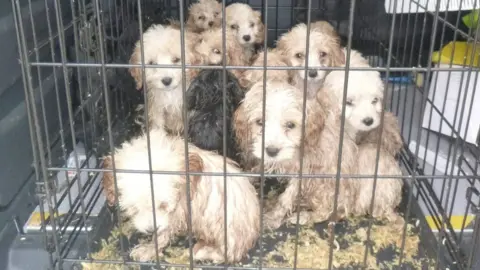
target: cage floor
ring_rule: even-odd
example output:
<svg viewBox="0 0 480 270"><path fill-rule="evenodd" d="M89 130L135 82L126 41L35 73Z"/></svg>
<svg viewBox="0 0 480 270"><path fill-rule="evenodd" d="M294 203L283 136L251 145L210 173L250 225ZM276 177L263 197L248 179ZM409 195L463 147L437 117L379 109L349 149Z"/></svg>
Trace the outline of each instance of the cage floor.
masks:
<svg viewBox="0 0 480 270"><path fill-rule="evenodd" d="M334 228L336 244L333 250L333 266L337 268L360 268L365 261L368 269L391 269L399 263L403 237L403 226L389 224L383 221L363 218L352 218L338 222ZM322 223L299 226L297 251L295 251L296 241L296 226L292 224L286 224L274 231L266 229L263 232L263 254L261 254L259 243L251 250L246 259L234 266L247 267L258 267L262 256L262 268L292 268L294 264L295 252L297 252L297 268L304 268L327 269L329 260L329 239L327 222ZM134 233L128 220L122 220L119 227L115 227L107 238L102 240L97 252L92 254L92 258L98 260L117 260L128 259L128 252L121 252L121 244L127 250L148 238ZM411 215L407 220L407 225L401 269L427 269L431 267L434 261L428 257L423 246L419 224L417 219ZM187 236L179 236L164 251L164 255L161 259L163 263L169 263L175 265L188 265L190 260ZM121 264L93 264L83 264L83 269L123 269ZM266 196L265 203L266 209L273 203L278 193L278 189L269 187L270 191ZM213 265L206 262L195 262L198 268L207 269ZM130 266L130 269L154 269L148 267ZM400 213L404 212L406 195L400 209ZM366 259L364 253L368 250Z"/></svg>

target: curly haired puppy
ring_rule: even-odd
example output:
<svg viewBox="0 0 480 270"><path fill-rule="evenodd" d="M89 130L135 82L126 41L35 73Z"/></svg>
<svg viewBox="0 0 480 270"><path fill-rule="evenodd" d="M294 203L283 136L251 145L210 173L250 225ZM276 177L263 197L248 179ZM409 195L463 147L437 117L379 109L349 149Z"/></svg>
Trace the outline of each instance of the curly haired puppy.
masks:
<svg viewBox="0 0 480 270"><path fill-rule="evenodd" d="M300 168L300 156L303 160L303 174L319 173L328 174L336 174L339 149L340 121L331 110L330 101L325 98L323 103L318 104L316 100L307 100L306 109L304 148L303 157L301 151L303 100L301 91L287 83L268 81L266 89L265 133L262 132L262 106L263 92L262 81L256 84L247 92L243 102L235 114L234 125L237 140L244 153L244 162L252 166L256 171L261 161L262 152L264 152L264 167L267 172L286 173L298 173ZM301 201L310 211L301 211L302 223L309 221L322 221L328 218L333 208L335 189L335 180L330 178L324 179L303 178L302 182ZM266 214L266 225L272 228L278 228L282 223L285 217L290 215L295 208L295 202L298 194L299 178L290 178L284 193L279 196L278 202L273 209ZM347 179L340 179L339 209L345 212L352 211L355 204L355 193L358 188L355 184ZM341 173L352 173L356 168L356 146L352 139L345 138L343 144ZM265 136L265 144L262 149L262 136Z"/></svg>
<svg viewBox="0 0 480 270"><path fill-rule="evenodd" d="M333 28L327 22L318 22L310 26L309 45L309 49L308 56L306 50L307 46L307 25L303 23L295 25L291 30L280 37L277 43L277 49L285 58L289 66L300 67L305 67L307 57L309 69L307 73L307 98L314 98L318 90L319 90L328 71L320 69L323 67L339 66L345 63L345 59L344 52L340 46L340 40ZM291 70L292 84L296 86L303 90L305 78L305 70Z"/></svg>
<svg viewBox="0 0 480 270"><path fill-rule="evenodd" d="M223 146L223 136L227 136L227 143L226 156L232 159L236 160L237 156L237 150L232 130L232 120L233 114L239 105L244 96L244 91L239 84L237 79L234 75L227 71L225 89L223 87L223 72L221 69L209 70L201 70L197 77L193 80L187 93L188 127L189 140L198 147L207 150L217 151L220 155L224 155ZM226 98L226 107L223 106L223 92L225 92ZM224 134L224 109L226 114L225 125L226 123L226 134Z"/></svg>
<svg viewBox="0 0 480 270"><path fill-rule="evenodd" d="M209 29L216 28L221 26L222 18L222 4L215 0L197 0L199 1L190 5L189 10L188 18L186 24L191 31L199 33Z"/></svg>
<svg viewBox="0 0 480 270"><path fill-rule="evenodd" d="M153 127L165 128L169 131L176 133L183 131L182 110L183 103L182 88L182 70L179 68L162 68L146 67L145 69L146 87L147 85L146 93L148 97L148 126ZM145 64L173 65L177 66L181 66L181 37L180 30L170 26L153 25L143 33L144 61ZM199 58L193 52L193 45L195 44L196 36L191 36L188 30L185 35L185 64L196 64L200 63ZM133 67L129 69L130 73L135 80L137 89L141 89L143 85L142 67ZM137 41L132 55L130 59L130 64L142 64L140 41ZM188 88L191 78L198 72L194 69L190 69L186 71L186 87Z"/></svg>
<svg viewBox="0 0 480 270"><path fill-rule="evenodd" d="M264 73L263 69L249 69L244 71L243 75L240 79L241 84L246 88L250 87L257 82L262 81ZM277 49L267 49L267 57L266 66L281 67L288 67L287 63L282 55L278 51ZM289 74L288 70L267 69L266 74L267 80L275 80L280 81L289 82ZM252 66L264 66L264 58L265 50L257 54L254 59Z"/></svg>
<svg viewBox="0 0 480 270"><path fill-rule="evenodd" d="M371 70L365 71L350 70L348 76L346 106L345 110L346 124L346 132L355 139L359 150L357 174L373 175L377 156L377 143L380 143L378 175L402 175L398 164L395 159L395 155L401 150L403 144L396 118L391 112L385 112L383 130L380 129L381 116L383 109L382 102L384 90L384 85L378 71ZM400 178L379 178L377 182L377 189L382 191L375 193L374 210L371 214L375 217L385 217L392 222L402 221L401 217L394 212L401 200L401 191L403 183ZM331 95L336 96L338 109L342 106L344 86L345 71L333 71L327 75L324 86L325 90L319 91L318 96ZM372 197L373 189L364 188L359 196L358 207L364 210L369 210L370 201L366 202ZM359 52L351 51L350 67L370 67L367 61ZM373 179L358 179L358 181L368 181L366 187L373 187Z"/></svg>
<svg viewBox="0 0 480 270"><path fill-rule="evenodd" d="M251 60L255 52L255 45L261 45L264 41L264 26L261 20L261 13L252 9L249 5L242 3L232 3L226 7L226 25L232 30L238 41L243 47L247 56L247 59Z"/></svg>
<svg viewBox="0 0 480 270"><path fill-rule="evenodd" d="M223 31L220 27L216 29L209 30L202 33L198 42L195 47L195 52L199 54L203 61L201 62L213 65L221 65L223 62ZM250 61L242 45L240 44L231 30L225 28L226 46L226 50L225 54L226 58L226 64L232 66L246 66L250 65ZM230 71L239 77L244 71L239 69L237 70Z"/></svg>
<svg viewBox="0 0 480 270"><path fill-rule="evenodd" d="M116 174L119 191L119 206L132 221L135 229L142 233L151 234L155 230L157 234L158 252L161 257L162 251L177 234L186 232L189 215L187 205L191 203L192 230L197 242L193 248L195 260L211 260L215 262L224 262L225 240L227 245L227 262L236 262L242 259L250 248L254 246L259 234L259 202L254 188L251 184L249 178L228 176L228 184L225 188L223 176L190 176L190 202L187 197L187 181L185 175L153 174L153 188L148 173L117 173ZM210 173L223 171L223 157L212 152L199 149L193 145L189 145L188 157L185 157L185 143L180 137L168 136L163 130L153 129L150 133L152 171L168 171L185 172L185 162L188 162L190 172L201 172ZM120 169L149 170L148 148L146 136L143 135L123 144L123 146L115 151L115 168ZM155 259L156 253L154 241L137 245L129 252L132 258L139 261L151 261ZM233 161L228 160L226 171L239 174L240 170ZM152 209L151 187L154 192L154 208ZM103 178L112 179L112 173L107 173ZM228 216L224 217L224 207L227 207ZM227 192L227 200L224 202L224 192ZM153 212L155 212L155 228ZM225 238L225 228L228 234ZM228 229L225 226L225 217ZM111 159L107 164L112 164Z"/></svg>
<svg viewBox="0 0 480 270"><path fill-rule="evenodd" d="M347 131L353 136L357 138L357 143L368 142L377 143L380 131L379 126L381 121L380 117L383 110L382 102L384 93L384 84L381 79L380 72L373 70L349 70L348 77L346 107L345 115L347 122ZM381 140L382 147L394 156L400 151L403 146L403 142L400 133L396 117L391 112L384 112L384 122ZM325 80L325 86L326 90L334 93L337 98L339 108L342 107L345 75L345 71L341 70L336 70L329 73ZM350 67L370 67L367 60L359 52L352 50L350 56Z"/></svg>

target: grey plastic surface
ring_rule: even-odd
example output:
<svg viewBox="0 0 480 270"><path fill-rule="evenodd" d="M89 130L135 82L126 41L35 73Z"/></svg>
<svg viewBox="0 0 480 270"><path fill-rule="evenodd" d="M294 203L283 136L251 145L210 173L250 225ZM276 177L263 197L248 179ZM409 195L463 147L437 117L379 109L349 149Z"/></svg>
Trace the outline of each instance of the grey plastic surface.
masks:
<svg viewBox="0 0 480 270"><path fill-rule="evenodd" d="M38 269L42 261L33 253L41 251L37 247L33 246L32 252L23 254L23 260L29 261L31 267L27 268L13 266L6 268L9 263L8 254L12 244L18 233L14 219L21 225L26 221L36 202L36 197L34 191L33 156L22 75L17 46L16 32L12 10L12 1L0 1L0 8L0 69L0 162L1 166L0 175L0 269ZM59 122L56 102L55 83L53 76L53 67L41 67L41 76L39 76L36 67L31 67L32 80L39 123L42 128L43 137L46 129L51 139L59 129ZM48 37L45 3L49 6L51 18L55 18L53 0L20 0L22 11L22 21L24 28L31 61L36 61L35 57L30 15L34 18L37 39L39 43L46 41ZM57 68L57 81L60 101L63 105L60 110L64 115L66 110L65 91L63 84L63 73ZM48 62L53 62L49 44L39 50L39 61ZM69 6L64 5L62 12L65 24L69 24L71 15ZM42 97L45 102L44 106L47 122L44 126L42 107L40 101ZM59 47L55 46L54 50L58 61L59 54ZM56 22L52 19L52 31L56 32ZM31 13L28 7L31 2Z"/></svg>

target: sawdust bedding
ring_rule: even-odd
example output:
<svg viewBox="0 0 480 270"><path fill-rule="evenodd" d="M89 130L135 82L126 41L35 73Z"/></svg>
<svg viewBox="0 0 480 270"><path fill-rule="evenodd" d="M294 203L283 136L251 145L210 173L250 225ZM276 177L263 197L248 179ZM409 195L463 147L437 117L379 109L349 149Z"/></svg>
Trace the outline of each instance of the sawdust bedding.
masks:
<svg viewBox="0 0 480 270"><path fill-rule="evenodd" d="M400 257L403 235L403 226L389 224L382 221L365 218L351 218L337 223L334 228L335 236L332 263L335 268L342 268L355 269L366 263L368 269L393 269L393 265L397 266ZM297 268L307 268L324 269L328 268L330 246L327 222L309 225L299 226L298 237L298 248L295 252L296 241L296 226L287 223L277 230L273 231L265 229L263 235L263 267L278 268L293 268L295 253L297 252ZM103 260L128 260L128 251L121 255L120 241L124 247L130 248L138 243L146 240L135 233L128 220L122 220L119 227L114 227L108 237L100 241L98 251L92 254L92 259ZM429 269L433 267L434 261L426 256L420 240L418 222L415 218L411 217L407 219L407 229L401 269ZM189 264L189 258L188 237L178 237L165 251L162 261L173 264ZM251 250L246 258L236 266L258 267L260 260L260 249L258 243L255 248ZM114 269L124 269L122 265L84 263L83 269L99 270ZM275 202L279 189L270 189L264 201L265 209L270 208ZM153 269L137 266L129 266L129 269ZM207 269L209 264L196 262ZM370 233L369 241L367 242L367 234ZM365 261L365 250L367 250L367 257ZM371 226L370 232L368 230L370 222ZM369 242L368 249L365 244Z"/></svg>

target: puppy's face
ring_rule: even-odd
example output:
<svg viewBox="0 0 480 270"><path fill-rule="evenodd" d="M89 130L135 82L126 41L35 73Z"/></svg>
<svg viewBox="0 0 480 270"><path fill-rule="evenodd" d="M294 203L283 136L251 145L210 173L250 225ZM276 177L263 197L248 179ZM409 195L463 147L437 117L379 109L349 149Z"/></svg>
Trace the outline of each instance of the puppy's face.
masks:
<svg viewBox="0 0 480 270"><path fill-rule="evenodd" d="M145 64L172 65L181 66L181 61L180 30L170 27L166 27L159 25L154 25L147 30L143 35L144 59ZM182 78L182 72L180 68L155 68L145 68L145 73L146 83L149 88L160 90L169 91L175 89L181 84ZM185 36L185 63L190 64L195 62L195 56L192 52L193 42L193 35L188 32ZM141 68L130 68L130 72L137 84L137 89L141 88L143 84L143 80ZM130 60L130 64L142 64L140 42L138 41Z"/></svg>
<svg viewBox="0 0 480 270"><path fill-rule="evenodd" d="M220 27L222 19L222 5L215 0L200 0L200 1L191 5L189 11L189 16L188 20L190 24L193 24L197 29L204 30Z"/></svg>
<svg viewBox="0 0 480 270"><path fill-rule="evenodd" d="M253 44L259 43L263 42L264 38L264 26L261 20L261 13L252 9L251 7L245 4L241 3L235 3L226 7L226 24L235 35L239 43L245 46L253 46Z"/></svg>
<svg viewBox="0 0 480 270"><path fill-rule="evenodd" d="M209 64L213 64L217 65L222 64L222 60L224 55L223 50L223 33L221 27L213 30L209 30L202 33L198 43L195 46L195 51L202 57L203 61ZM227 64L233 64L230 62L237 62L236 59L240 59L242 53L242 49L240 44L236 40L234 36L227 28L225 34L226 42L226 51L225 55L227 59Z"/></svg>
<svg viewBox="0 0 480 270"><path fill-rule="evenodd" d="M283 35L280 38L277 44L278 50L283 54L290 65L297 67L304 67L308 58L308 63L309 69L305 76L305 70L301 70L293 71L294 75L302 79L306 76L308 82L321 82L327 74L327 70L320 70L321 67L339 66L345 64L345 58L344 53L340 46L338 37L329 31L322 31L322 27L312 27L310 30L309 51L307 56L307 26L302 23L293 27L291 31Z"/></svg>
<svg viewBox="0 0 480 270"><path fill-rule="evenodd" d="M349 73L345 114L346 119L351 126L356 130L361 131L368 131L376 128L379 126L381 113L383 109L383 91L384 87L378 72L374 71L351 71ZM343 83L339 83L336 88L339 99L341 101L343 92ZM334 72L339 75L336 81L339 81L345 74L342 70L341 72ZM339 103L340 109L342 105L341 102Z"/></svg>
<svg viewBox="0 0 480 270"><path fill-rule="evenodd" d="M264 156L265 164L273 164L281 162L290 161L298 156L298 151L301 139L302 115L302 99L299 95L298 90L286 83L269 81L266 86L267 96L266 102L265 121L264 120L265 129L264 134L262 131L262 105L263 83L259 82L253 85L250 91L247 92L243 104L245 110L244 115L252 134L251 149L254 156L260 159L264 151ZM265 142L264 147L262 147L262 136L265 136Z"/></svg>

